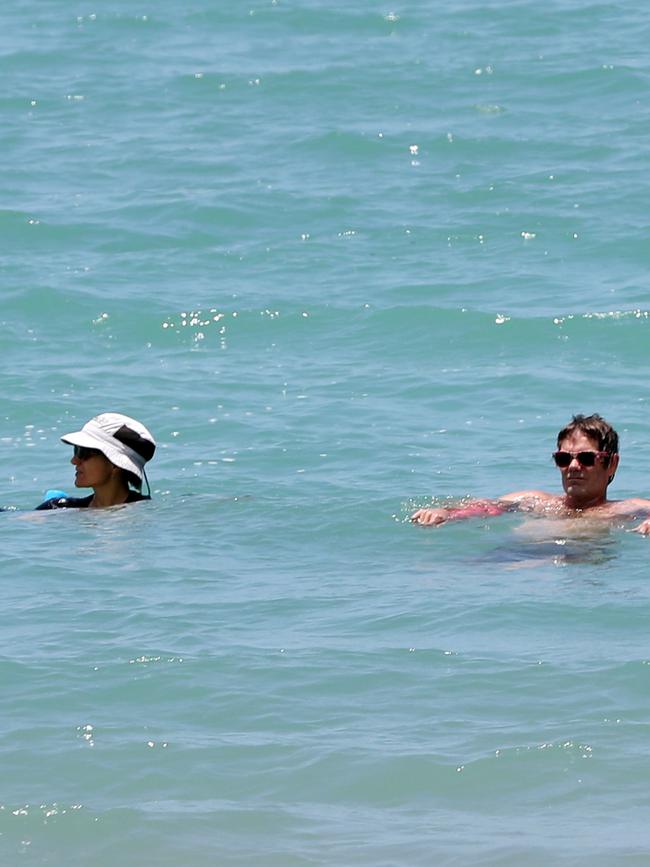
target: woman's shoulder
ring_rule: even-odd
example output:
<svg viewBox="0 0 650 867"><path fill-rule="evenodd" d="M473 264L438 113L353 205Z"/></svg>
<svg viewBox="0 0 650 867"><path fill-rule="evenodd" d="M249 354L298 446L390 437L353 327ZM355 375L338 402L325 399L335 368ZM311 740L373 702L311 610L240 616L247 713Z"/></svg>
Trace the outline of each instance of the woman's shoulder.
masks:
<svg viewBox="0 0 650 867"><path fill-rule="evenodd" d="M88 508L93 496L92 493L89 497L77 498L65 496L57 496L46 499L43 503L36 507L36 510L49 510L71 508Z"/></svg>
<svg viewBox="0 0 650 867"><path fill-rule="evenodd" d="M145 495L138 491L130 490L127 498L126 503L132 503L151 499L150 495Z"/></svg>

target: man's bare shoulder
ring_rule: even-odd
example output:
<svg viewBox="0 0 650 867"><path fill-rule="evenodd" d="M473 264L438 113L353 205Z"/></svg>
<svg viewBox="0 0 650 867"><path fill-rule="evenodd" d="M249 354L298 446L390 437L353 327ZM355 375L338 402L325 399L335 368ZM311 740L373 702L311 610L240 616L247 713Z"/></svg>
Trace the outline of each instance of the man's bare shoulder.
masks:
<svg viewBox="0 0 650 867"><path fill-rule="evenodd" d="M636 516L643 516L650 515L650 499L642 498L630 498L625 500L613 501L606 504L607 509L614 515L631 517Z"/></svg>

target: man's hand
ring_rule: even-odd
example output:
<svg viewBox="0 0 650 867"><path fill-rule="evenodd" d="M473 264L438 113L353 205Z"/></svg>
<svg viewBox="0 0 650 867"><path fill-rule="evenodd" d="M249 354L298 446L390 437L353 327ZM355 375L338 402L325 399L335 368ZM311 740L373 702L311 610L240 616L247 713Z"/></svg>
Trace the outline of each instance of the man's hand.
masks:
<svg viewBox="0 0 650 867"><path fill-rule="evenodd" d="M447 521L449 517L449 510L441 508L433 509L419 509L410 518L411 522L422 525L429 526L438 525Z"/></svg>
<svg viewBox="0 0 650 867"><path fill-rule="evenodd" d="M650 535L650 518L645 520L640 524L636 527L632 530L643 535Z"/></svg>
<svg viewBox="0 0 650 867"><path fill-rule="evenodd" d="M411 516L411 522L428 526L438 525L453 520L500 515L507 510L503 503L497 501L483 500L471 502L464 506L453 508L420 509Z"/></svg>

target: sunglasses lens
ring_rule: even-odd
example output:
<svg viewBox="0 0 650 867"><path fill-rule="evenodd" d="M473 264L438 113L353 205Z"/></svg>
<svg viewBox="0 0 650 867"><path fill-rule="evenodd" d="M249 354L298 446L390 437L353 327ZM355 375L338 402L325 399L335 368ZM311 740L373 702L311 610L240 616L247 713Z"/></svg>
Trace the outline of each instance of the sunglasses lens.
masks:
<svg viewBox="0 0 650 867"><path fill-rule="evenodd" d="M583 451L575 454L565 451L556 451L553 456L556 464L559 468L567 468L575 457L581 466L586 467L594 467L598 453L593 451ZM604 466L607 466L607 462L605 462Z"/></svg>
<svg viewBox="0 0 650 867"><path fill-rule="evenodd" d="M98 450L93 449L85 447L78 446L74 446L74 457L80 460L86 460L99 453Z"/></svg>

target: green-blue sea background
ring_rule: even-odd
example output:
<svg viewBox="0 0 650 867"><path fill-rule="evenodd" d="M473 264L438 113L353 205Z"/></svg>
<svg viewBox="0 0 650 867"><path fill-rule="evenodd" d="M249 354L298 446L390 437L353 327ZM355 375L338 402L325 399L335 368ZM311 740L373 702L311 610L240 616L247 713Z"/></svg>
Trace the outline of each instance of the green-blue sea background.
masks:
<svg viewBox="0 0 650 867"><path fill-rule="evenodd" d="M322 0L6 1L0 14L1 109L0 236L3 389L0 418L1 504L20 510L1 515L0 744L0 864L109 867L484 865L510 867L645 865L650 861L649 541L618 528L586 539L547 530L532 539L513 516L423 531L405 521L413 507L440 498L559 486L550 458L556 432L576 412L601 412L620 430L622 461L612 496L650 495L649 337L650 333L650 25L643 4L584 0L401 2ZM29 514L47 488L73 489L69 450L58 438L103 410L124 411L149 424L160 445L150 470L153 503L99 513Z"/></svg>

